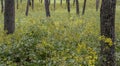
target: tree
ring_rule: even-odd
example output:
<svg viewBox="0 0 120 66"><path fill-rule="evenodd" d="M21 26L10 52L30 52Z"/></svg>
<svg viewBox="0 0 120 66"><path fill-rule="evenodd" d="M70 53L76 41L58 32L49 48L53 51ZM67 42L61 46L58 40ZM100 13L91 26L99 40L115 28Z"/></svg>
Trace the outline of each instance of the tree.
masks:
<svg viewBox="0 0 120 66"><path fill-rule="evenodd" d="M86 0L84 0L83 8L82 15L84 15L86 6Z"/></svg>
<svg viewBox="0 0 120 66"><path fill-rule="evenodd" d="M7 34L12 34L15 30L15 4L14 0L5 0L5 6L4 19L4 30L7 31Z"/></svg>
<svg viewBox="0 0 120 66"><path fill-rule="evenodd" d="M30 4L30 0L27 0L27 3L25 15L28 16L29 8Z"/></svg>
<svg viewBox="0 0 120 66"><path fill-rule="evenodd" d="M49 1L47 0L45 0L45 5L46 17L50 17L50 13L49 6Z"/></svg>
<svg viewBox="0 0 120 66"><path fill-rule="evenodd" d="M76 0L76 14L79 15L79 2L80 1Z"/></svg>
<svg viewBox="0 0 120 66"><path fill-rule="evenodd" d="M62 0L60 0L60 4L62 7Z"/></svg>
<svg viewBox="0 0 120 66"><path fill-rule="evenodd" d="M1 13L3 13L4 6L3 5L3 0L1 0Z"/></svg>
<svg viewBox="0 0 120 66"><path fill-rule="evenodd" d="M66 0L67 6L68 13L70 13L70 0Z"/></svg>
<svg viewBox="0 0 120 66"><path fill-rule="evenodd" d="M51 1L52 0L48 0L49 6L51 2Z"/></svg>
<svg viewBox="0 0 120 66"><path fill-rule="evenodd" d="M28 2L29 6L31 6L31 0Z"/></svg>
<svg viewBox="0 0 120 66"><path fill-rule="evenodd" d="M100 23L101 27L100 25L101 31L101 36L104 36L105 38L111 40L108 42L104 41L106 40L101 40L101 45L100 58L100 62L101 66L116 66L115 59L115 43L114 45L115 39L115 14L116 4L116 0L102 0L102 3L100 13L100 19L101 25Z"/></svg>

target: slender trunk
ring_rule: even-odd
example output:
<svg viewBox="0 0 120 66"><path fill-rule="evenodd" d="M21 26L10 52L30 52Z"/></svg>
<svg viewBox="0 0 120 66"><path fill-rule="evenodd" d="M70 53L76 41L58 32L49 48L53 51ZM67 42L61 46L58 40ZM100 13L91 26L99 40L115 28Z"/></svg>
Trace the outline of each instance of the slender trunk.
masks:
<svg viewBox="0 0 120 66"><path fill-rule="evenodd" d="M31 0L28 2L29 6L31 6Z"/></svg>
<svg viewBox="0 0 120 66"><path fill-rule="evenodd" d="M109 38L110 41L108 42L104 41L106 40L101 40L101 45L100 58L100 62L101 66L116 66L115 59L115 43L114 45L115 39L115 14L116 4L116 0L102 0L102 4L100 12L100 17L101 25L100 23L101 27L100 25L101 31L101 36L105 36L107 40Z"/></svg>
<svg viewBox="0 0 120 66"><path fill-rule="evenodd" d="M49 5L49 1L47 0L45 0L45 5L46 17L50 17Z"/></svg>
<svg viewBox="0 0 120 66"><path fill-rule="evenodd" d="M86 0L84 0L83 11L82 10L82 15L84 15L86 6Z"/></svg>
<svg viewBox="0 0 120 66"><path fill-rule="evenodd" d="M60 0L60 4L62 7L62 0Z"/></svg>
<svg viewBox="0 0 120 66"><path fill-rule="evenodd" d="M29 8L30 0L27 0L27 3L25 15L28 16Z"/></svg>
<svg viewBox="0 0 120 66"><path fill-rule="evenodd" d="M51 1L52 0L48 0L49 6L51 2Z"/></svg>
<svg viewBox="0 0 120 66"><path fill-rule="evenodd" d="M5 0L5 6L4 19L4 30L7 31L7 34L12 34L15 30L15 4L14 0Z"/></svg>
<svg viewBox="0 0 120 66"><path fill-rule="evenodd" d="M70 12L70 0L66 0L67 2L67 8L69 14Z"/></svg>
<svg viewBox="0 0 120 66"><path fill-rule="evenodd" d="M76 14L79 15L79 2L80 1L76 0Z"/></svg>

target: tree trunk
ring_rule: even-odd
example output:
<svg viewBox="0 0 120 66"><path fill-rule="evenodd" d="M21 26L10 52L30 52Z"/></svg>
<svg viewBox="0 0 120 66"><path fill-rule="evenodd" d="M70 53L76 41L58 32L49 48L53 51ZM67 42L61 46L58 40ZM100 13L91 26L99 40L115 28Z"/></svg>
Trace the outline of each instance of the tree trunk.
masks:
<svg viewBox="0 0 120 66"><path fill-rule="evenodd" d="M67 4L67 8L69 14L70 12L70 0L66 0Z"/></svg>
<svg viewBox="0 0 120 66"><path fill-rule="evenodd" d="M60 0L60 4L62 7L62 0Z"/></svg>
<svg viewBox="0 0 120 66"><path fill-rule="evenodd" d="M15 30L15 4L14 0L5 0L5 6L4 19L4 30L7 31L7 34L12 34Z"/></svg>
<svg viewBox="0 0 120 66"><path fill-rule="evenodd" d="M52 0L48 0L49 6L51 2L51 1Z"/></svg>
<svg viewBox="0 0 120 66"><path fill-rule="evenodd" d="M84 15L86 6L86 0L84 0L83 11L82 10L82 15Z"/></svg>
<svg viewBox="0 0 120 66"><path fill-rule="evenodd" d="M1 0L1 13L3 13L4 8L3 4L3 0Z"/></svg>
<svg viewBox="0 0 120 66"><path fill-rule="evenodd" d="M25 15L28 16L29 9L30 1L31 0L27 0L27 3Z"/></svg>
<svg viewBox="0 0 120 66"><path fill-rule="evenodd" d="M79 2L80 1L76 0L76 14L79 15Z"/></svg>
<svg viewBox="0 0 120 66"><path fill-rule="evenodd" d="M31 6L31 0L27 3L29 3L29 6Z"/></svg>
<svg viewBox="0 0 120 66"><path fill-rule="evenodd" d="M116 66L115 59L115 43L114 45L115 39L115 14L116 4L116 0L102 0L102 4L100 12L100 16L101 26L100 25L101 31L101 36L105 36L106 38L110 38L112 42L111 45L109 42L105 42L105 40L101 40L101 45L100 58L100 62L101 66Z"/></svg>
<svg viewBox="0 0 120 66"><path fill-rule="evenodd" d="M47 0L45 0L45 5L46 17L50 17L49 5L49 1Z"/></svg>

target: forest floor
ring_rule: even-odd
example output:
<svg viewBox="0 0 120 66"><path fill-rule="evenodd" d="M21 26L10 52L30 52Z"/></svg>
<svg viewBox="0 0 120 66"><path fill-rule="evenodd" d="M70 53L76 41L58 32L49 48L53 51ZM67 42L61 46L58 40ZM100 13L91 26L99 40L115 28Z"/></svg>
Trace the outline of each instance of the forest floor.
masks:
<svg viewBox="0 0 120 66"><path fill-rule="evenodd" d="M80 1L80 15L76 15L76 13L75 4L74 7L71 3L71 10L70 15L67 11L65 2L61 7L58 1L57 2L56 9L54 12L53 4L50 5L50 9L51 17L46 17L45 13L44 4L45 3L39 3L39 1L35 1L35 7L33 11L31 7L30 8L29 15L25 16L26 3L24 1L20 6L19 4L19 9L16 9L15 25L16 25L15 33L11 35L6 35L3 29L4 23L3 13L0 13L0 61L0 65L17 66L15 65L26 66L94 66L99 65L99 61L100 43L99 43L101 38L100 33L100 14L99 10L97 13L94 0L91 0L87 2L87 4L85 14L86 15L82 15L82 9L83 1ZM118 0L116 10L116 20L115 24L116 36L116 43L115 41L116 47L116 59L118 66L120 65L120 26L119 28L120 23L119 18L120 20L120 3Z"/></svg>

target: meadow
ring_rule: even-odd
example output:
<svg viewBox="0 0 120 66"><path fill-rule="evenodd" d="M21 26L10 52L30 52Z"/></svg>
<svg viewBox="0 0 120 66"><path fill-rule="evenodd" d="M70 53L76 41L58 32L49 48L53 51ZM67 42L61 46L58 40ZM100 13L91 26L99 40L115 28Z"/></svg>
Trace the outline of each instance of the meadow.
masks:
<svg viewBox="0 0 120 66"><path fill-rule="evenodd" d="M67 11L65 0L63 0L63 5L61 6L58 0L57 0L56 9L54 12L53 1L54 0L51 0L50 9L51 17L46 17L45 12L44 3L41 4L40 2L36 0L35 3L35 7L33 11L30 7L29 15L25 17L26 1L23 1L23 3L19 5L19 9L16 9L15 25L16 25L15 33L14 34L6 35L3 26L4 28L4 18L3 13L0 13L0 66L99 66L99 62L100 44L100 14L99 10L98 13L95 8L95 0L91 0L87 1L86 12L85 10L85 15L82 15L81 12L82 12L83 0L80 0L80 10L80 15L76 15L76 11L75 7L76 6L71 3L71 10L70 15ZM119 20L120 16L120 2L119 0L117 1L116 14L116 30L116 57L117 66L120 66L120 26L119 28L120 22Z"/></svg>

